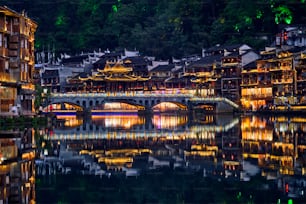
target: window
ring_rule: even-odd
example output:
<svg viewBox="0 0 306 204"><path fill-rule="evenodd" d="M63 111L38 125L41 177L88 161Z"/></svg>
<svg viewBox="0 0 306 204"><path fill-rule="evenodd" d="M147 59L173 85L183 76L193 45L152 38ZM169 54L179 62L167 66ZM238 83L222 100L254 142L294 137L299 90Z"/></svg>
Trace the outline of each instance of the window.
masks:
<svg viewBox="0 0 306 204"><path fill-rule="evenodd" d="M28 43L26 38L25 41L25 48L28 49Z"/></svg>
<svg viewBox="0 0 306 204"><path fill-rule="evenodd" d="M21 48L24 48L24 40L22 38L21 43Z"/></svg>
<svg viewBox="0 0 306 204"><path fill-rule="evenodd" d="M9 61L6 60L5 63L5 69L8 70L9 68Z"/></svg>
<svg viewBox="0 0 306 204"><path fill-rule="evenodd" d="M7 36L4 36L3 42L3 46L6 48L8 48L8 43ZM1 42L2 44L2 39Z"/></svg>

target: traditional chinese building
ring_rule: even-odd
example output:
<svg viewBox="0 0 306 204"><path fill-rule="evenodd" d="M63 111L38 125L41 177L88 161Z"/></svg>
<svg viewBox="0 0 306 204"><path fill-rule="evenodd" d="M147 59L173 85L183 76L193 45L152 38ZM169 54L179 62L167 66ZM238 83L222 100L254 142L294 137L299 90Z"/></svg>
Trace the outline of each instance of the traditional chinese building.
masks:
<svg viewBox="0 0 306 204"><path fill-rule="evenodd" d="M117 92L134 91L138 89L144 90L146 86L147 88L146 82L151 78L147 77L137 76L133 74L133 68L124 66L123 62L119 61L115 63L109 62L108 61L103 69L97 69L97 73L95 73L90 76L84 77L80 76L79 79L84 83L86 91L90 91L92 92L96 91L105 92Z"/></svg>
<svg viewBox="0 0 306 204"><path fill-rule="evenodd" d="M151 69L150 72L151 77L149 90L154 90L152 91L159 90L165 90L166 88L166 79L170 78L172 74L172 69L174 68L174 64L165 64L163 65L159 65Z"/></svg>
<svg viewBox="0 0 306 204"><path fill-rule="evenodd" d="M304 53L300 54L300 55L297 60L298 61L296 65L295 66L295 72L294 77L296 77L296 85L295 83L296 88L295 93L297 97L299 104L306 104L306 97L305 99L306 93L306 56Z"/></svg>
<svg viewBox="0 0 306 204"><path fill-rule="evenodd" d="M296 95L297 95L297 76L301 79L303 67L301 58L298 64L299 76L296 72L294 65L294 53L289 51L272 49L268 49L261 52L261 58L255 62L257 64L250 64L244 67L242 73L242 82L241 99L242 107L248 109L257 110L266 107L270 107L273 105L294 105L298 103ZM299 81L300 88L303 90L301 86L303 81Z"/></svg>
<svg viewBox="0 0 306 204"><path fill-rule="evenodd" d="M241 86L241 104L244 109L257 110L266 106L272 105L273 103L272 85L271 80L271 72L269 71L270 63L270 59L275 56L275 50L271 51L266 51L261 53L261 59L259 59L255 62L252 62L246 65L242 68L241 77L242 77Z"/></svg>
<svg viewBox="0 0 306 204"><path fill-rule="evenodd" d="M25 113L34 111L33 101L34 97L34 86L32 82L34 73L34 34L38 25L28 17L27 17L25 13L18 13L6 7L0 7L0 112L9 112L12 106L16 106L20 107L22 112Z"/></svg>
<svg viewBox="0 0 306 204"><path fill-rule="evenodd" d="M240 88L241 80L241 73L242 67L249 63L258 59L259 58L258 54L253 51L247 44L243 44L241 45L234 45L225 47L224 52L224 56L221 61L221 66L218 74L221 75L221 96L229 99L235 102L240 103L241 91L241 86Z"/></svg>
<svg viewBox="0 0 306 204"><path fill-rule="evenodd" d="M60 92L60 81L59 70L57 69L45 69L43 73L41 75L41 86L45 89L51 90L49 91L51 92Z"/></svg>
<svg viewBox="0 0 306 204"><path fill-rule="evenodd" d="M273 92L273 96L274 96L276 100L281 99L281 97L285 97L288 98L289 96L293 96L295 87L294 86L294 75L293 58L293 54L289 52L285 51L281 51L281 52L276 53L276 57L270 60L272 66L271 66L269 70L271 73L271 81L273 86L272 90ZM278 104L278 101L275 101L275 104ZM288 103L292 103L289 100Z"/></svg>
<svg viewBox="0 0 306 204"><path fill-rule="evenodd" d="M217 85L219 85L218 80L220 81L216 73L216 69L219 65L220 67L220 63L222 56L223 55L215 55L211 56L208 56L204 57L197 61L190 63L186 68L185 72L185 76L189 76L191 82L195 85L193 85L196 89L196 94L203 97L208 96L213 96L218 95L218 90L220 90L220 86Z"/></svg>

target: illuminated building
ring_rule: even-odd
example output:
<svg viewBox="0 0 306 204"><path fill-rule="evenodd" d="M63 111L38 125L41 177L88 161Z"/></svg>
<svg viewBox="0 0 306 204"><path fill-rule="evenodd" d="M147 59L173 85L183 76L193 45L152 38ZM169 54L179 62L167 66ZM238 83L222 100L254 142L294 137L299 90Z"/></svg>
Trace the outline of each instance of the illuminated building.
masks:
<svg viewBox="0 0 306 204"><path fill-rule="evenodd" d="M49 69L45 68L44 72L41 75L41 85L43 89L49 89L51 93L52 92L60 92L60 83L59 74L59 70L55 69Z"/></svg>
<svg viewBox="0 0 306 204"><path fill-rule="evenodd" d="M190 81L194 84L195 84L197 95L205 97L208 96L213 96L217 95L216 90L218 90L219 89L217 81L216 71L215 70L217 66L220 66L221 55L217 55L215 56L208 56L200 59L200 60L190 63L186 68L185 72L185 76L186 76L190 77Z"/></svg>
<svg viewBox="0 0 306 204"><path fill-rule="evenodd" d="M231 100L239 103L240 97L241 72L241 68L245 65L249 63L258 59L258 55L247 45L243 44L238 44L240 45L222 46L218 45L210 48L204 51L203 57L199 60L189 64L186 68L185 75L191 77L191 81L195 84L196 91L198 95L205 97L206 96L220 96L225 97Z"/></svg>
<svg viewBox="0 0 306 204"><path fill-rule="evenodd" d="M179 62L174 64L174 68L171 70L171 74L170 77L165 80L166 85L166 89L171 89L177 92L184 92L186 87L187 88L190 87L190 80L184 77L184 65L182 65L182 62Z"/></svg>
<svg viewBox="0 0 306 204"><path fill-rule="evenodd" d="M277 55L272 59L270 59L271 65L272 66L268 68L271 73L271 82L273 86L273 96L274 96L276 100L280 99L284 96L286 97L293 96L294 88L294 80L293 74L294 76L293 67L293 54L287 51L281 51L275 54ZM293 101L288 101L289 105L293 103ZM274 105L278 103L278 101L274 101Z"/></svg>
<svg viewBox="0 0 306 204"><path fill-rule="evenodd" d="M278 106L278 105L282 106L295 105L299 103L298 98L302 99L303 87L305 85L303 82L303 74L305 70L303 68L303 60L301 56L295 68L294 63L294 50L290 51L271 49L267 49L261 52L261 58L256 61L256 66L254 63L243 68L242 75L242 82L241 99L242 107L246 109L255 110L255 111L264 108L271 108L273 105Z"/></svg>
<svg viewBox="0 0 306 204"><path fill-rule="evenodd" d="M0 132L0 198L0 203L35 203L35 166L34 161L35 157L34 142L34 135L31 129L29 129L23 132L19 131L15 132L12 131Z"/></svg>
<svg viewBox="0 0 306 204"><path fill-rule="evenodd" d="M276 45L279 46L287 45L288 46L293 46L302 47L306 46L306 39L304 34L306 29L304 26L296 25L291 25L293 26L289 26L281 30L281 32L276 35Z"/></svg>
<svg viewBox="0 0 306 204"><path fill-rule="evenodd" d="M240 88L241 80L241 75L242 67L258 59L260 57L247 45L243 44L241 45L235 45L229 46L225 48L224 55L221 61L221 65L220 69L217 73L221 78L221 96L229 99L235 102L240 103L241 93L241 86Z"/></svg>
<svg viewBox="0 0 306 204"><path fill-rule="evenodd" d="M294 77L296 77L296 87L295 94L297 95L297 99L300 104L306 104L306 65L306 54L302 53L298 56L296 65L295 66L295 73Z"/></svg>
<svg viewBox="0 0 306 204"><path fill-rule="evenodd" d="M150 79L147 77L137 76L133 74L133 68L124 66L123 61L112 62L108 61L103 69L97 69L97 73L93 73L91 76L83 77L80 76L79 78L85 85L85 90L88 91L114 92L119 92L132 91L137 90L138 86L142 87L142 90L145 86L145 82Z"/></svg>
<svg viewBox="0 0 306 204"><path fill-rule="evenodd" d="M0 112L9 112L11 106L19 105L23 113L35 111L33 109L34 87L32 83L34 72L34 33L37 27L36 23L27 17L25 13L18 13L6 7L0 7L0 60Z"/></svg>
<svg viewBox="0 0 306 204"><path fill-rule="evenodd" d="M275 55L275 51L268 51L264 52L261 52L261 59L257 60L256 62L252 62L246 65L242 68L241 77L242 77L241 86L241 104L244 109L257 110L261 107L263 107L269 104L272 105L273 101L272 87L271 78L271 72L269 71L269 67L272 66L270 60Z"/></svg>

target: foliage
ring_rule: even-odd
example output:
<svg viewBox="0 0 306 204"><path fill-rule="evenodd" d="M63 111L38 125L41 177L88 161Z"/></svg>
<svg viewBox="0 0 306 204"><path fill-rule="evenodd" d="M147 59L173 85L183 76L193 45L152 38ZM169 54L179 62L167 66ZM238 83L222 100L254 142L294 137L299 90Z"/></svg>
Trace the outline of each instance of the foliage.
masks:
<svg viewBox="0 0 306 204"><path fill-rule="evenodd" d="M54 49L59 53L66 52L75 53L100 48L113 50L118 48L137 49L147 55L154 55L160 58L180 57L189 54L200 53L201 49L220 44L238 42L247 42L256 47L270 44L271 40L262 40L262 36L272 39L273 35L280 29L282 24L306 24L306 5L305 1L289 0L259 0L255 1L251 0L187 0L159 0L58 0L54 1L48 0L0 0L1 5L5 5L19 12L25 10L30 18L34 19L39 25L36 34L36 41L35 46L37 51L41 50Z"/></svg>
<svg viewBox="0 0 306 204"><path fill-rule="evenodd" d="M27 128L34 127L34 128L43 127L47 125L47 118L45 117L33 117L19 116L17 117L0 117L0 130L10 130L18 128L16 129L22 130L27 127Z"/></svg>
<svg viewBox="0 0 306 204"><path fill-rule="evenodd" d="M35 95L34 106L36 110L38 110L42 103L42 95L43 91L42 87L38 84L36 84L35 87Z"/></svg>

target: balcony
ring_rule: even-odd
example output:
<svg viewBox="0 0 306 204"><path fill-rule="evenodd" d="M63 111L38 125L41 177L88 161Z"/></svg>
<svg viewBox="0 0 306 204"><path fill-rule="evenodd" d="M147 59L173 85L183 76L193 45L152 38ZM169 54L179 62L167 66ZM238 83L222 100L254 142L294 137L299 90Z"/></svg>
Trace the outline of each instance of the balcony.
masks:
<svg viewBox="0 0 306 204"><path fill-rule="evenodd" d="M14 36L10 36L9 39L9 43L18 43L19 42L19 38L18 35L12 35Z"/></svg>
<svg viewBox="0 0 306 204"><path fill-rule="evenodd" d="M18 44L16 43L9 43L9 49L17 50L18 48Z"/></svg>
<svg viewBox="0 0 306 204"><path fill-rule="evenodd" d="M270 68L270 71L292 71L292 66L288 65L284 65L286 66L279 66Z"/></svg>
<svg viewBox="0 0 306 204"><path fill-rule="evenodd" d="M6 26L3 22L0 22L0 32L6 32L7 31Z"/></svg>
<svg viewBox="0 0 306 204"><path fill-rule="evenodd" d="M242 84L242 85L247 86L253 86L258 85L258 81L256 80L247 80L249 81L244 81Z"/></svg>
<svg viewBox="0 0 306 204"><path fill-rule="evenodd" d="M281 68L279 67L272 67L269 69L271 72L280 71L281 71Z"/></svg>
<svg viewBox="0 0 306 204"><path fill-rule="evenodd" d="M12 69L14 69L18 68L18 62L16 61L11 60L9 63L9 67Z"/></svg>
<svg viewBox="0 0 306 204"><path fill-rule="evenodd" d="M0 56L5 57L9 56L8 55L8 49L3 47L0 47Z"/></svg>
<svg viewBox="0 0 306 204"><path fill-rule="evenodd" d="M8 55L10 57L17 57L18 55L18 51L16 50L9 50Z"/></svg>
<svg viewBox="0 0 306 204"><path fill-rule="evenodd" d="M29 51L27 49L23 48L22 47L21 52L20 58L28 61L29 59Z"/></svg>
<svg viewBox="0 0 306 204"><path fill-rule="evenodd" d="M20 28L19 24L15 24L14 22L13 27L13 33L20 33Z"/></svg>
<svg viewBox="0 0 306 204"><path fill-rule="evenodd" d="M273 81L272 79L272 84L276 85L279 84L289 84L293 83L293 79L274 79Z"/></svg>

